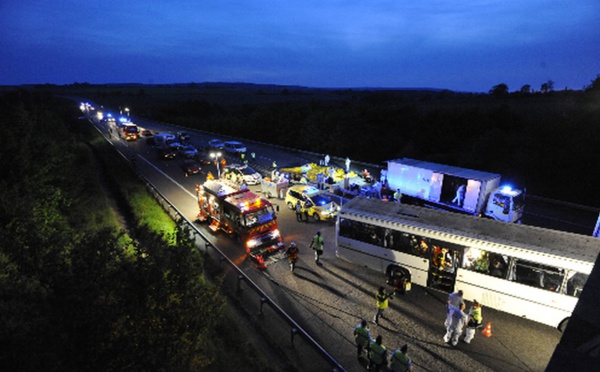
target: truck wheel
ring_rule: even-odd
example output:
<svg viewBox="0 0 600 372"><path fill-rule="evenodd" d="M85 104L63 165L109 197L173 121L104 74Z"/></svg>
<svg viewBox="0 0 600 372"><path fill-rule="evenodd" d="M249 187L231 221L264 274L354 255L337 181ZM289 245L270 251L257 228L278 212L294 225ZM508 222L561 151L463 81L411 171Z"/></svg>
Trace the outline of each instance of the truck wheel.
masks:
<svg viewBox="0 0 600 372"><path fill-rule="evenodd" d="M287 205L290 210L293 210L294 209L294 205L290 202L288 202Z"/></svg>
<svg viewBox="0 0 600 372"><path fill-rule="evenodd" d="M313 219L316 221L320 221L320 217L318 213L314 213L313 215Z"/></svg>

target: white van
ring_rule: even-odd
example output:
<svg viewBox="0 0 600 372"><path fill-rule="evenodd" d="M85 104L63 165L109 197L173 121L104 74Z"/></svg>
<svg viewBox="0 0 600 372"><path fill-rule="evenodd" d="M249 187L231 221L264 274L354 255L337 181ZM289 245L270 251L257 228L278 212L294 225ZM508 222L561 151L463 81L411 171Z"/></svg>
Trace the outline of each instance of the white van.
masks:
<svg viewBox="0 0 600 372"><path fill-rule="evenodd" d="M155 146L160 147L165 147L171 142L175 141L176 138L175 135L168 133L159 133L154 135L154 138L153 136Z"/></svg>
<svg viewBox="0 0 600 372"><path fill-rule="evenodd" d="M247 149L246 150L246 145L238 141L228 141L224 142L224 150L228 152L228 153L232 153L236 154L245 153Z"/></svg>

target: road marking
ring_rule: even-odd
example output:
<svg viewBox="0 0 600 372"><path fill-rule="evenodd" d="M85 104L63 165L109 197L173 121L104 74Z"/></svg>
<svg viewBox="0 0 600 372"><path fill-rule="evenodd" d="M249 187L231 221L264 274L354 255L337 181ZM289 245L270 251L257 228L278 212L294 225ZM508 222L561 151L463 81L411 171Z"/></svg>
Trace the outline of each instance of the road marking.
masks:
<svg viewBox="0 0 600 372"><path fill-rule="evenodd" d="M197 196L186 189L180 184L168 175L158 168L143 156L138 154L137 156L139 157L161 174L165 177L170 180L180 188L186 193L196 200Z"/></svg>

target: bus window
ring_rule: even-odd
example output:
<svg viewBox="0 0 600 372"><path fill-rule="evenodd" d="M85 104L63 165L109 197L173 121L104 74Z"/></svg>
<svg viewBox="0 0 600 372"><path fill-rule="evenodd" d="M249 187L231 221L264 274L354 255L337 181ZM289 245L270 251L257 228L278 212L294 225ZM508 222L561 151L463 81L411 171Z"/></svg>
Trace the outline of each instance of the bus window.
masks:
<svg viewBox="0 0 600 372"><path fill-rule="evenodd" d="M516 278L513 279L519 283L552 291L558 292L561 284L564 278L564 274L563 270L557 268L526 261L515 260L515 268Z"/></svg>
<svg viewBox="0 0 600 372"><path fill-rule="evenodd" d="M588 275L580 273L574 271L570 271L568 274L569 279L568 279L566 287L566 294L572 296L578 297L583 289L588 278Z"/></svg>
<svg viewBox="0 0 600 372"><path fill-rule="evenodd" d="M452 250L447 248L443 248L437 245L434 245L432 251L432 259L431 263L437 270L446 272L453 273L455 269L455 252Z"/></svg>
<svg viewBox="0 0 600 372"><path fill-rule="evenodd" d="M486 274L488 274L489 264L490 261L488 252L481 250L477 248L466 248L464 253L463 258L462 268Z"/></svg>
<svg viewBox="0 0 600 372"><path fill-rule="evenodd" d="M339 235L343 237L352 237L352 221L343 218L340 219L339 228Z"/></svg>
<svg viewBox="0 0 600 372"><path fill-rule="evenodd" d="M390 248L396 251L413 255L424 258L427 258L427 245L425 242L423 246L419 243L423 239L411 234L396 232L398 231L392 231L390 236L388 238L390 242Z"/></svg>
<svg viewBox="0 0 600 372"><path fill-rule="evenodd" d="M490 253L490 275L501 278L505 278L507 273L508 265L509 260L507 256L503 256L499 254L494 253Z"/></svg>

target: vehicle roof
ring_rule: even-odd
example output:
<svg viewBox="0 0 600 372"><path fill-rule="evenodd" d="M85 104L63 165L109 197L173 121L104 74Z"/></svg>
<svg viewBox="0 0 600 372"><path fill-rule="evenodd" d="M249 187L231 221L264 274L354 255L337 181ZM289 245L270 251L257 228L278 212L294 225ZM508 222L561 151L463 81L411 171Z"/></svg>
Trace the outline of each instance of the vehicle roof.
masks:
<svg viewBox="0 0 600 372"><path fill-rule="evenodd" d="M241 145L245 145L241 142L237 141L227 141L224 143L228 144Z"/></svg>
<svg viewBox="0 0 600 372"><path fill-rule="evenodd" d="M558 259L565 268L580 269L584 267L591 271L592 266L600 252L600 239L594 237L520 224L497 221L489 219L420 207L358 197L341 206L340 217L349 216L367 223L377 220L384 226L402 226L403 230L431 238L440 238L458 245L475 247L506 254L519 258L556 266Z"/></svg>
<svg viewBox="0 0 600 372"><path fill-rule="evenodd" d="M218 180L208 180L202 185L206 191L210 193L219 197L222 197L240 191L225 183Z"/></svg>
<svg viewBox="0 0 600 372"><path fill-rule="evenodd" d="M486 180L498 178L501 175L493 173L469 169L448 165L441 164L406 158L399 158L401 159L388 160L388 163L393 163L426 169L434 172L447 174L463 178L469 179Z"/></svg>
<svg viewBox="0 0 600 372"><path fill-rule="evenodd" d="M319 189L316 188L316 187L309 185L293 185L295 186L291 186L289 189L307 194L313 194L320 193Z"/></svg>
<svg viewBox="0 0 600 372"><path fill-rule="evenodd" d="M240 169L251 168L247 165L235 164L229 164L225 166L225 168L229 168Z"/></svg>

